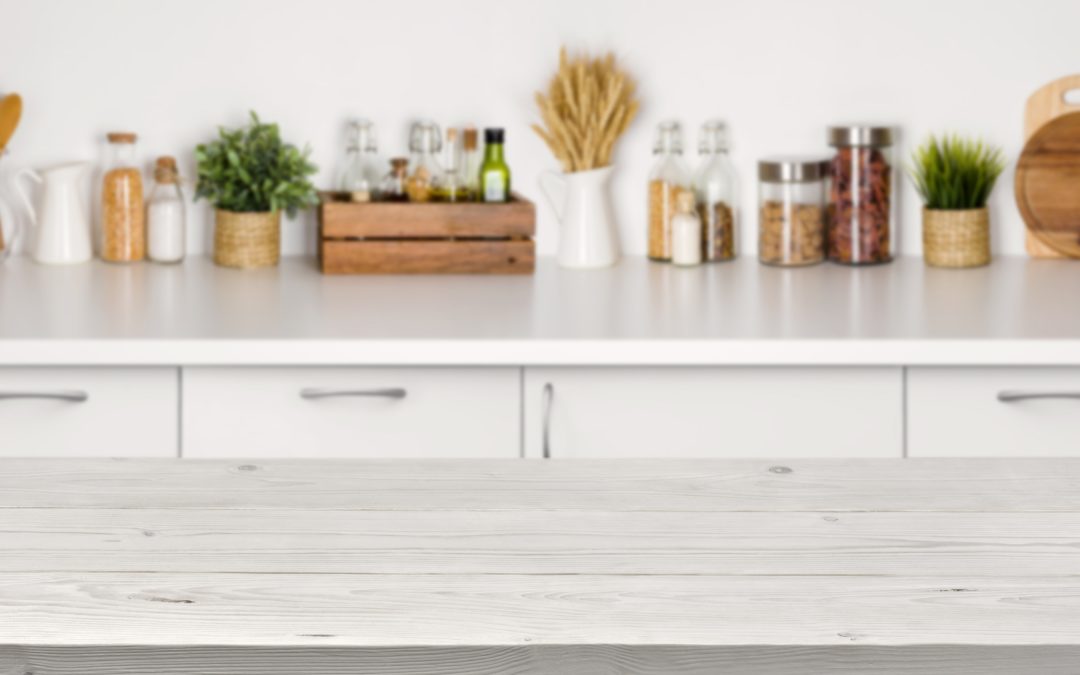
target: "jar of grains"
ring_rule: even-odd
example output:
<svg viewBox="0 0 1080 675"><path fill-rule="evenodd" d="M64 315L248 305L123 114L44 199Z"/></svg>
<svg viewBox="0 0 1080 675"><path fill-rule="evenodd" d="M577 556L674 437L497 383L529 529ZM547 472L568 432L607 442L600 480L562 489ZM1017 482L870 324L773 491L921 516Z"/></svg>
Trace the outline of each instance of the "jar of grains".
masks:
<svg viewBox="0 0 1080 675"><path fill-rule="evenodd" d="M704 123L700 130L699 143L700 163L693 180L699 214L703 227L703 256L706 261L723 261L735 258L735 201L737 190L735 171L728 154L728 134L726 125L720 121L713 120Z"/></svg>
<svg viewBox="0 0 1080 675"><path fill-rule="evenodd" d="M809 158L774 158L759 161L759 259L762 263L781 266L804 266L822 262L825 257L825 195L829 163L827 159Z"/></svg>
<svg viewBox="0 0 1080 675"><path fill-rule="evenodd" d="M655 161L649 177L648 208L648 258L658 261L672 261L672 236L671 223L676 210L679 193L692 191L690 169L683 159L682 131L678 122L668 121L658 125L656 142L654 148Z"/></svg>
<svg viewBox="0 0 1080 675"><path fill-rule="evenodd" d="M135 144L137 139L136 134L118 132L108 134L108 158L103 181L102 202L102 235L101 258L109 262L131 262L143 260L146 250L146 231L142 175L136 164Z"/></svg>
<svg viewBox="0 0 1080 675"><path fill-rule="evenodd" d="M831 165L831 182L828 212L828 258L834 262L856 265L885 263L891 261L895 251L896 237L896 205L893 164L893 130L888 127L864 126L838 126L828 128L828 143L837 150Z"/></svg>

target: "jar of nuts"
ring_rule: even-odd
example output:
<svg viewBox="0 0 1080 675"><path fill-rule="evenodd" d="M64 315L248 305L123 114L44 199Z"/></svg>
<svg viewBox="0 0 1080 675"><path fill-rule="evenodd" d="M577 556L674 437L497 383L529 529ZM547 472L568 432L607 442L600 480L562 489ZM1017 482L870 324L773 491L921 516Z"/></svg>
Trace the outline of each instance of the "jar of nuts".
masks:
<svg viewBox="0 0 1080 675"><path fill-rule="evenodd" d="M681 193L692 193L690 170L682 156L683 148L681 125L674 120L659 124L654 151L656 159L649 177L648 206L648 258L657 261L672 261L672 219L675 215L677 199Z"/></svg>
<svg viewBox="0 0 1080 675"><path fill-rule="evenodd" d="M831 166L828 214L828 256L831 261L854 265L886 263L892 261L896 240L896 194L894 188L893 153L893 130L887 126L832 126L828 130L828 143L837 150Z"/></svg>
<svg viewBox="0 0 1080 675"><path fill-rule="evenodd" d="M826 218L825 197L829 163L825 158L773 158L759 161L759 259L762 263L780 266L804 266L822 262L825 257L825 234Z"/></svg>

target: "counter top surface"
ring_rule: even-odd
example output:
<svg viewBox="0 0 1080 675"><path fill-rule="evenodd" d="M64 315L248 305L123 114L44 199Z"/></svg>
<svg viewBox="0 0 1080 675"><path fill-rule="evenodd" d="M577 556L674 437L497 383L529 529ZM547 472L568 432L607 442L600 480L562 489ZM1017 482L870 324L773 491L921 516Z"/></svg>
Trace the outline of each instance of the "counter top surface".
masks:
<svg viewBox="0 0 1080 675"><path fill-rule="evenodd" d="M851 652L850 647L936 645L1062 647L1080 646L1080 557L1073 549L1080 532L1080 461L1070 460L521 461L6 460L0 462L0 653L4 646L418 648L430 647L747 646L845 648L852 672L868 672L874 653Z"/></svg>
<svg viewBox="0 0 1080 675"><path fill-rule="evenodd" d="M1080 288L1080 263L1036 260L997 258L991 266L974 270L933 270L914 257L877 267L855 268L827 265L801 269L770 269L750 259L686 270L633 258L608 271L561 270L552 258L540 258L535 276L322 276L309 258L285 259L277 269L238 271L215 267L207 258L193 258L178 266L113 266L99 262L73 267L42 267L22 258L0 265L0 363L234 364L708 364L1013 363L1080 364L1080 318L1075 291Z"/></svg>

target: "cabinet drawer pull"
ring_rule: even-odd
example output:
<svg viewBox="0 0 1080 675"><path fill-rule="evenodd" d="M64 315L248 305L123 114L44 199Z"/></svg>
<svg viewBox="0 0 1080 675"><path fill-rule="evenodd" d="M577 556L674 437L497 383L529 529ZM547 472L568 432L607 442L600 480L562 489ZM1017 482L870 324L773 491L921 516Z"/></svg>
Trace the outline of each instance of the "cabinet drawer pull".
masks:
<svg viewBox="0 0 1080 675"><path fill-rule="evenodd" d="M545 459L551 459L551 445L550 440L551 420L554 395L554 386L550 383L546 383L543 389L542 440L542 457Z"/></svg>
<svg viewBox="0 0 1080 675"><path fill-rule="evenodd" d="M89 398L87 391L77 390L60 390L58 391L0 391L0 401L5 400L52 400L79 403L86 402Z"/></svg>
<svg viewBox="0 0 1080 675"><path fill-rule="evenodd" d="M357 389L304 388L300 392L301 398L308 400L317 400L331 398L363 397L372 398L383 398L399 400L407 397L407 389L401 388Z"/></svg>
<svg viewBox="0 0 1080 675"><path fill-rule="evenodd" d="M999 401L1007 403L1038 399L1063 399L1080 400L1080 391L1031 391L1007 390L998 392L997 397Z"/></svg>

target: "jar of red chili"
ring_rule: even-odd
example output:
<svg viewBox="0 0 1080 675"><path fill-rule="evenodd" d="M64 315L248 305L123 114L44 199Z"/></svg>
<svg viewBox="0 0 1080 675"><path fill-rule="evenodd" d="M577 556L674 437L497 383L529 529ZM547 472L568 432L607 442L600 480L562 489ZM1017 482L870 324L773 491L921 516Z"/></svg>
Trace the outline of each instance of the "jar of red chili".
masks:
<svg viewBox="0 0 1080 675"><path fill-rule="evenodd" d="M831 179L828 220L828 258L834 262L853 265L889 263L895 254L897 229L896 216L896 172L893 165L893 129L889 127L852 125L829 127L828 143L837 150L830 167Z"/></svg>

